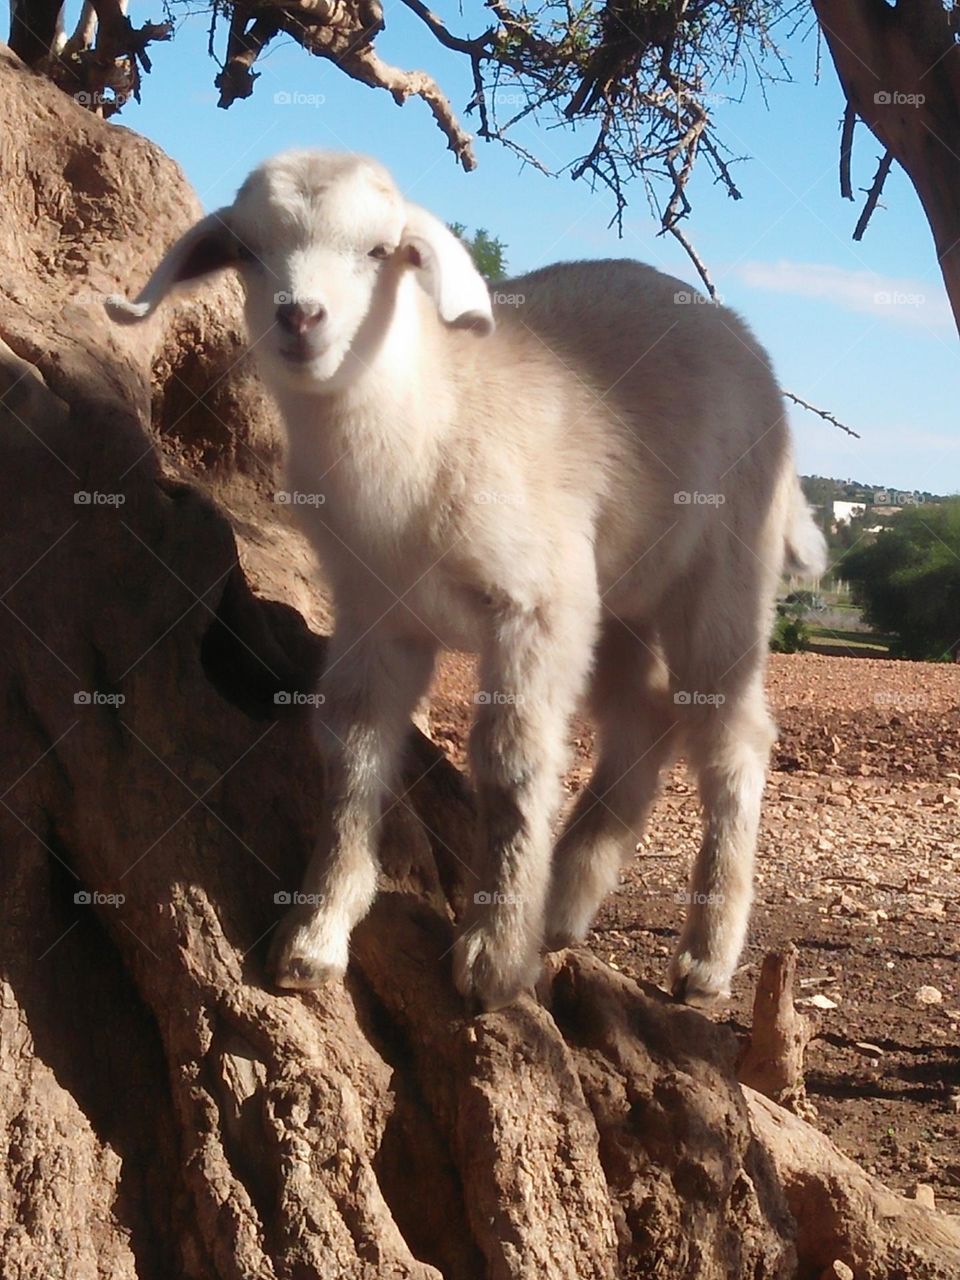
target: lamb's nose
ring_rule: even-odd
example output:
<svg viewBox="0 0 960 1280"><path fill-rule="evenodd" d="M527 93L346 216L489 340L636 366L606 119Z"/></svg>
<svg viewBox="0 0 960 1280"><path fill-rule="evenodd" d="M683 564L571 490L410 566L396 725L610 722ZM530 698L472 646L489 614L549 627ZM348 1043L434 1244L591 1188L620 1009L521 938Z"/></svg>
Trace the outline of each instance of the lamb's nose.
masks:
<svg viewBox="0 0 960 1280"><path fill-rule="evenodd" d="M326 317L326 311L322 304L312 301L285 302L277 306L276 315L278 324L285 332L299 336L318 325Z"/></svg>

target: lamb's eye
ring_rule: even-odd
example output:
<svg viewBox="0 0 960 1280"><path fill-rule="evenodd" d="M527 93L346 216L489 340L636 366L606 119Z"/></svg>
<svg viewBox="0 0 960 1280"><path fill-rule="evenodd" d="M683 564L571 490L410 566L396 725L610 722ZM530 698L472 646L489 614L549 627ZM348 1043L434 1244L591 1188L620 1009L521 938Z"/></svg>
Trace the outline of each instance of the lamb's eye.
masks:
<svg viewBox="0 0 960 1280"><path fill-rule="evenodd" d="M259 261L258 255L253 248L248 245L238 241L236 248L236 255L239 262L246 263L254 263Z"/></svg>
<svg viewBox="0 0 960 1280"><path fill-rule="evenodd" d="M389 257L391 253L390 249L385 244L378 244L370 251L368 256L374 259L383 260Z"/></svg>

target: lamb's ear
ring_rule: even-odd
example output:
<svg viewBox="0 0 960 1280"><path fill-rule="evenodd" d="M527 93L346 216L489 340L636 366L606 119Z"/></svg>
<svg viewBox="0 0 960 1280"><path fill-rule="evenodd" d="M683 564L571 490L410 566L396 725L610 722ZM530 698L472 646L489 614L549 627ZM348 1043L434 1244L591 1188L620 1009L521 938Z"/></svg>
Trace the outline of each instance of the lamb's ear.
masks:
<svg viewBox="0 0 960 1280"><path fill-rule="evenodd" d="M221 209L205 217L187 232L170 248L137 298L132 302L116 294L105 301L106 310L113 320L122 324L132 324L148 318L171 290L179 286L235 264L238 259L238 244L229 224L230 209Z"/></svg>
<svg viewBox="0 0 960 1280"><path fill-rule="evenodd" d="M488 286L474 265L468 249L441 221L425 210L415 205L407 205L407 221L401 239L399 251L418 271L420 282L434 301L443 321L454 328L469 329L484 336L493 332L494 322Z"/></svg>

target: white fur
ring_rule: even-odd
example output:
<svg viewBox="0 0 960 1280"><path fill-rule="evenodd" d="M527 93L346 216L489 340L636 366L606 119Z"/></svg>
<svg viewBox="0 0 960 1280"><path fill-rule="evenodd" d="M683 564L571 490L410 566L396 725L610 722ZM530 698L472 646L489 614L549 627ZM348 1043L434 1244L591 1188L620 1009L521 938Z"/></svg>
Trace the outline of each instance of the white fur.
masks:
<svg viewBox="0 0 960 1280"><path fill-rule="evenodd" d="M112 311L129 322L149 313L168 290L208 265L238 265L245 286L251 342L288 427L288 488L323 495L323 502L297 508L334 589L337 621L315 726L328 771L329 809L303 885L322 905L295 910L279 928L271 961L280 986L310 987L345 970L349 935L375 894L377 824L392 790L409 717L428 686L439 646L478 650L482 691L469 748L480 813L479 851L472 863L475 900L462 925L453 963L459 988L495 1008L535 981L541 949L581 941L639 837L663 767L683 748L698 775L704 811L704 841L692 875L686 923L670 970L673 990L691 1002L726 993L746 934L761 794L774 730L764 702L763 677L773 598L787 556L816 573L825 552L795 478L781 395L763 351L733 313L691 298L683 284L633 262L586 262L547 268L497 288L515 301L496 310L464 250L436 219L404 201L381 166L358 157L295 151L267 163L247 179L233 206L210 217L172 249L136 303ZM585 694L599 726L599 760L550 854L570 718ZM315 320L300 339L282 330L277 297Z"/></svg>

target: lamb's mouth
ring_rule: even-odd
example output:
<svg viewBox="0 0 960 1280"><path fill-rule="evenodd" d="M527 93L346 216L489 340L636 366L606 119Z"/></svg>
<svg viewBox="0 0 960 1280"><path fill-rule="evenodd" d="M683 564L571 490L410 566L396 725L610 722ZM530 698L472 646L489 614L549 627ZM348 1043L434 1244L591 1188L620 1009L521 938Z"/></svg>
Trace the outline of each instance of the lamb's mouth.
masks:
<svg viewBox="0 0 960 1280"><path fill-rule="evenodd" d="M291 364L302 366L310 363L324 353L313 349L305 347L296 347L294 348L282 348L279 353L282 359Z"/></svg>

